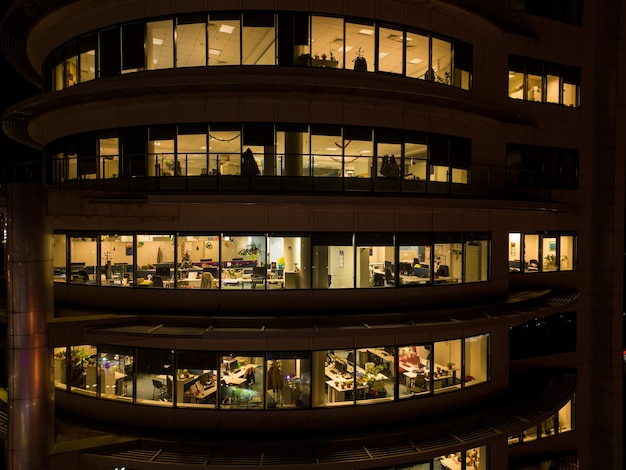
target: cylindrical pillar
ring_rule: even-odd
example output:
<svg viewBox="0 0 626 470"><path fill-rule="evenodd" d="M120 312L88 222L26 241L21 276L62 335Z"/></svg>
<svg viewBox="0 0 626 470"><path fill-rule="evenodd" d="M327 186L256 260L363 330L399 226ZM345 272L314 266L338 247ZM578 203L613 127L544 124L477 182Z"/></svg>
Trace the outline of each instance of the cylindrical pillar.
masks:
<svg viewBox="0 0 626 470"><path fill-rule="evenodd" d="M53 314L53 298L52 229L46 214L46 193L44 185L15 183L7 186L7 271L8 329L7 333L8 373L8 422L7 465L9 470L27 469L32 470L47 469L49 453L54 442L54 393L51 360L47 338L47 321Z"/></svg>

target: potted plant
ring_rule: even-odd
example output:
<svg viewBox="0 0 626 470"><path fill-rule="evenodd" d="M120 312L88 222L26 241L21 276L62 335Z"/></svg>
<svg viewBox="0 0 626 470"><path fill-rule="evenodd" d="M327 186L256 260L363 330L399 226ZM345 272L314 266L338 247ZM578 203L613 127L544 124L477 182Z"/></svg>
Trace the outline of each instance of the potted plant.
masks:
<svg viewBox="0 0 626 470"><path fill-rule="evenodd" d="M372 397L379 397L386 396L386 390L385 386L386 378L381 378L382 372L385 368L384 364L375 365L369 364L365 366L365 371L362 378L363 383L369 387L369 392Z"/></svg>
<svg viewBox="0 0 626 470"><path fill-rule="evenodd" d="M85 350L72 348L70 355L70 386L83 388L85 384L84 383L86 373L86 369L89 361L89 353Z"/></svg>
<svg viewBox="0 0 626 470"><path fill-rule="evenodd" d="M450 362L448 362L447 365L448 369L451 370L454 368L455 364L456 363Z"/></svg>

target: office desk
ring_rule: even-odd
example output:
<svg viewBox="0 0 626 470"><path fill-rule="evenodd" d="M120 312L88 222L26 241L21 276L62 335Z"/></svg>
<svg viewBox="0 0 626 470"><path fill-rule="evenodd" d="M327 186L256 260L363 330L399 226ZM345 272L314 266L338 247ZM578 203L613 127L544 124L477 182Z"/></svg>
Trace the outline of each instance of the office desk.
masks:
<svg viewBox="0 0 626 470"><path fill-rule="evenodd" d="M189 403L197 403L207 398L212 394L217 392L217 385L215 382L213 385L207 388L202 388L204 389L198 391L198 393L191 393L189 390L183 394L183 401Z"/></svg>
<svg viewBox="0 0 626 470"><path fill-rule="evenodd" d="M420 284L429 284L432 280L428 277L421 277L409 275L400 275L400 281L401 285Z"/></svg>
<svg viewBox="0 0 626 470"><path fill-rule="evenodd" d="M457 462L455 458L445 458L440 461L442 465L445 469L452 470L461 470L462 467L460 462ZM474 467L467 467L469 469Z"/></svg>

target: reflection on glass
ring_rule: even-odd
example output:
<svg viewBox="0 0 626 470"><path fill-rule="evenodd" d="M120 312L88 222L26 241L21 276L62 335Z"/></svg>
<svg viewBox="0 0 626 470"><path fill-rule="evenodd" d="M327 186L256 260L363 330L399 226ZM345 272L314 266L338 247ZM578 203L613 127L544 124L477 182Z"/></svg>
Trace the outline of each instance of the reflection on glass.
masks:
<svg viewBox="0 0 626 470"><path fill-rule="evenodd" d="M98 366L100 374L100 394L102 398L131 401L133 394L133 361L132 348L113 346L104 346L100 349Z"/></svg>
<svg viewBox="0 0 626 470"><path fill-rule="evenodd" d="M69 382L71 390L76 392L96 395L98 384L96 360L96 347L88 345L70 346Z"/></svg>
<svg viewBox="0 0 626 470"><path fill-rule="evenodd" d="M221 409L262 409L265 386L264 388L264 363L262 355L256 355L252 356L244 355L229 354L221 356L220 367L220 375L219 398ZM276 387L280 385L274 382L270 384L269 381L268 386Z"/></svg>
<svg viewBox="0 0 626 470"><path fill-rule="evenodd" d="M173 20L161 20L163 21L149 22L146 25L146 66L148 70L152 70L173 68L174 64L174 45Z"/></svg>

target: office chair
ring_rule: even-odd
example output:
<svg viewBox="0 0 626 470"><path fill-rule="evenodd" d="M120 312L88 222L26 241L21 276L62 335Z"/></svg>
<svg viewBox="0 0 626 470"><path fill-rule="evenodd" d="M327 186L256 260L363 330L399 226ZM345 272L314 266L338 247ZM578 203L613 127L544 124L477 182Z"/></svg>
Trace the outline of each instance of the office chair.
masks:
<svg viewBox="0 0 626 470"><path fill-rule="evenodd" d="M265 278L267 271L266 267L253 267L251 279L252 283L252 288L254 289L258 286L256 285L260 284L262 288L265 282Z"/></svg>
<svg viewBox="0 0 626 470"><path fill-rule="evenodd" d="M201 283L200 288L203 289L211 289L213 286L213 276L210 272L206 271L208 272L203 272L201 276Z"/></svg>
<svg viewBox="0 0 626 470"><path fill-rule="evenodd" d="M155 399L159 399L167 395L167 388L165 384L159 380L157 379L152 379L153 387L153 400Z"/></svg>
<svg viewBox="0 0 626 470"><path fill-rule="evenodd" d="M425 376L421 374L417 374L417 376L413 379L412 383L412 387L410 388L410 392L413 393L419 393L424 392L428 390L428 386L425 379Z"/></svg>
<svg viewBox="0 0 626 470"><path fill-rule="evenodd" d="M162 278L159 276L154 275L152 279L152 286L155 287L160 287L160 288L164 287Z"/></svg>
<svg viewBox="0 0 626 470"><path fill-rule="evenodd" d="M385 270L385 280L387 283L388 284L395 284L395 278L392 272L391 273L391 269L386 267Z"/></svg>
<svg viewBox="0 0 626 470"><path fill-rule="evenodd" d="M437 271L437 275L443 277L449 277L449 266L447 265L440 265Z"/></svg>

